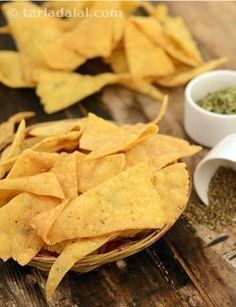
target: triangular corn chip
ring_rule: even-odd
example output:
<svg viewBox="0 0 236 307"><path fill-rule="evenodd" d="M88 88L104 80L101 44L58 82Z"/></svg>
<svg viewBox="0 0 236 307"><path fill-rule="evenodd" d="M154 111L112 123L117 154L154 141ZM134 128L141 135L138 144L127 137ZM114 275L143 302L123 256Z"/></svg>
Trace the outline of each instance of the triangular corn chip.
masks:
<svg viewBox="0 0 236 307"><path fill-rule="evenodd" d="M126 25L125 34L125 48L129 66L130 73L134 79L137 79L145 77L162 76L168 75L174 71L174 66L171 60L166 53L151 40L146 36L143 33L135 24L132 20L129 20Z"/></svg>
<svg viewBox="0 0 236 307"><path fill-rule="evenodd" d="M104 59L106 63L110 64L112 69L115 73L127 73L129 72L129 68L127 60L125 51L123 47L119 47L115 49L110 56Z"/></svg>
<svg viewBox="0 0 236 307"><path fill-rule="evenodd" d="M36 114L32 112L19 112L21 113L17 113L11 117L5 122L1 124L0 125L0 150L1 150L11 141L14 134L14 129L16 124L22 120L25 119L32 117Z"/></svg>
<svg viewBox="0 0 236 307"><path fill-rule="evenodd" d="M16 88L22 88L33 87L33 85L31 82L27 82L24 77L22 70L22 65L19 53L15 51L0 51L0 82L9 87Z"/></svg>
<svg viewBox="0 0 236 307"><path fill-rule="evenodd" d="M44 13L39 6L29 1L24 1L18 2L3 3L2 8L3 12L7 20L11 33L13 36L21 56L22 63L22 67L24 70L24 76L27 82L35 82L35 77L37 70L47 66L42 57L42 53L45 47L56 40L62 35L63 31L58 25L59 19L51 17ZM15 18L10 18L8 12L13 9L15 13ZM31 17L31 18L25 13L27 10ZM55 54L51 54L52 58ZM29 17L30 19L30 27L29 24Z"/></svg>
<svg viewBox="0 0 236 307"><path fill-rule="evenodd" d="M55 221L65 208L70 200L66 200L56 206L35 216L31 219L30 226L34 229L38 236L40 236L44 241L46 243L50 244L50 242L48 238L50 234L50 231Z"/></svg>
<svg viewBox="0 0 236 307"><path fill-rule="evenodd" d="M197 60L190 55L190 54L185 51L185 49L165 33L162 24L159 23L155 18L149 17L131 17L134 22L144 34L152 40L155 44L159 46L169 54L172 58L190 66L196 66L200 64L199 59Z"/></svg>
<svg viewBox="0 0 236 307"><path fill-rule="evenodd" d="M55 153L50 153L40 152L29 150L25 150L19 157L13 166L8 175L7 178L11 178L24 177L33 176L37 174L45 172L49 170L53 167L57 160L59 156L59 154Z"/></svg>
<svg viewBox="0 0 236 307"><path fill-rule="evenodd" d="M201 150L201 146L190 145L187 141L170 136L158 134L149 138L145 141L138 144L128 151L126 153L126 160L128 166L133 166L143 161L148 161L150 166L154 167L156 169L160 169L171 163L179 159L193 154Z"/></svg>
<svg viewBox="0 0 236 307"><path fill-rule="evenodd" d="M88 159L93 159L102 157L119 152L124 151L132 147L143 140L156 133L158 129L155 124L145 124L127 125L119 126L115 124L98 117L95 115L90 113L88 117L88 121L85 125L84 130L80 142L80 148L92 151L88 156Z"/></svg>
<svg viewBox="0 0 236 307"><path fill-rule="evenodd" d="M26 265L39 251L43 245L42 238L38 237L34 230L30 227L30 223L33 217L40 213L50 209L58 205L59 200L55 198L44 197L26 193L21 193L13 199L6 205L0 209L0 258L5 261L12 258L22 265Z"/></svg>
<svg viewBox="0 0 236 307"><path fill-rule="evenodd" d="M11 158L20 154L21 150L21 145L25 136L25 132L26 128L25 120L23 119L20 123L17 130L11 145L10 146L6 148L6 150L2 152L1 157L1 161L3 161Z"/></svg>
<svg viewBox="0 0 236 307"><path fill-rule="evenodd" d="M107 180L115 176L125 170L126 162L124 154L117 154L111 155L98 159L90 160L86 159L86 155L79 152L76 153L77 167L77 171L78 191L81 193L85 192L90 189Z"/></svg>
<svg viewBox="0 0 236 307"><path fill-rule="evenodd" d="M164 27L164 33L169 37L178 45L194 60L196 64L201 64L202 62L202 58L198 49L196 43L193 39L191 34L188 29L183 20L181 17L170 17L165 20Z"/></svg>
<svg viewBox="0 0 236 307"><path fill-rule="evenodd" d="M68 133L72 131L73 130L81 130L83 126L82 122L83 121L79 119L71 120L67 119L69 120L60 120L52 122L36 125L31 128L28 133L32 136L47 137L56 136L60 136Z"/></svg>
<svg viewBox="0 0 236 307"><path fill-rule="evenodd" d="M116 83L124 76L117 75L110 73L105 73L94 76L88 75L82 75L75 73L58 72L48 71L44 71L39 74L38 78L37 91L37 95L40 96L44 108L47 113L52 113L63 109L78 102L84 98L91 95L95 93L101 89L106 85Z"/></svg>
<svg viewBox="0 0 236 307"><path fill-rule="evenodd" d="M66 198L71 199L72 199L78 196L77 189L78 191L77 184L77 180L76 159L76 155L74 154L70 154L68 155L64 153L59 158L54 166L51 170L50 172L54 173L56 175L59 182Z"/></svg>
<svg viewBox="0 0 236 307"><path fill-rule="evenodd" d="M96 12L105 10L107 11L114 10L114 6L116 2L104 1L96 1L90 8L89 12L90 16L89 18L85 18L80 22L77 25L71 32L66 35L65 39L65 43L70 49L75 51L86 58L93 58L101 56L105 57L110 55L113 47L113 18L108 16L105 18L99 18L96 16Z"/></svg>
<svg viewBox="0 0 236 307"><path fill-rule="evenodd" d="M46 286L46 294L47 298L51 297L57 287L66 273L69 271L74 264L88 255L95 251L115 236L105 236L103 237L91 238L80 240L76 240L70 244L68 244L56 260L50 270Z"/></svg>
<svg viewBox="0 0 236 307"><path fill-rule="evenodd" d="M56 243L67 239L91 237L99 236L130 229L143 229L162 228L166 223L162 203L152 183L152 174L151 170L146 163L142 163L108 180L94 188L84 193L69 203L55 222L51 231L51 244ZM93 214L88 213L93 212Z"/></svg>
<svg viewBox="0 0 236 307"><path fill-rule="evenodd" d="M80 140L81 132L82 131L72 131L68 133L63 135L58 136L54 136L45 138L41 141L40 142L35 144L32 148L32 150L46 152L57 152L63 150L70 150L68 151L75 149L78 145Z"/></svg>
<svg viewBox="0 0 236 307"><path fill-rule="evenodd" d="M161 170L156 172L153 181L155 187L163 203L165 213L165 217L169 224L173 224L177 219L183 211L187 204L188 199L190 191L189 180L189 176L188 172L184 163L178 163L167 167Z"/></svg>
<svg viewBox="0 0 236 307"><path fill-rule="evenodd" d="M51 173L41 173L33 176L14 178L9 178L0 180L0 206L4 205L6 201L10 199L21 192L27 192L38 195L55 197L61 199L65 198L63 191L59 183L55 174Z"/></svg>
<svg viewBox="0 0 236 307"><path fill-rule="evenodd" d="M203 73L216 68L227 62L227 58L218 58L220 59L213 60L205 63L195 68L190 69L188 68L187 67L179 71L178 71L172 75L164 77L165 78L156 79L156 83L163 86L168 87L173 87L180 86L184 85L193 78Z"/></svg>

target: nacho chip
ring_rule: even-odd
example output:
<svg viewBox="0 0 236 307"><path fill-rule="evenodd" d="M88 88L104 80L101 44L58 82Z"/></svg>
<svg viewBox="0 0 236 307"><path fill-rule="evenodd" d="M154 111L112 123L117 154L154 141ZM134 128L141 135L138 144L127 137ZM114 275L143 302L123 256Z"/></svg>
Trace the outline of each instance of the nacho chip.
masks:
<svg viewBox="0 0 236 307"><path fill-rule="evenodd" d="M174 66L171 60L166 53L151 40L146 36L142 33L132 20L129 20L126 25L125 34L125 48L129 66L130 73L134 79L137 79L145 77L161 76L165 76L171 74L174 70Z"/></svg>
<svg viewBox="0 0 236 307"><path fill-rule="evenodd" d="M164 31L163 27L155 18L149 17L132 17L133 22L137 25L142 32L157 45L161 47L169 55L174 59L183 63L190 66L195 66L199 64L200 63L195 61L197 60L190 55L183 49L181 45L178 44L168 36L167 35Z"/></svg>
<svg viewBox="0 0 236 307"><path fill-rule="evenodd" d="M132 14L135 10L141 6L142 2L143 1L135 1L131 0L133 1L120 1L121 3L121 9L123 13L123 14L127 15L127 16Z"/></svg>
<svg viewBox="0 0 236 307"><path fill-rule="evenodd" d="M111 48L116 48L118 44L120 44L123 38L125 29L125 25L126 21L123 15L121 15L121 16L113 18L113 23L112 27L113 27L112 39L112 43L113 47Z"/></svg>
<svg viewBox="0 0 236 307"><path fill-rule="evenodd" d="M173 224L177 219L183 211L187 204L189 191L190 188L189 183L189 175L185 163L178 163L167 167L159 171L156 171L153 181L154 185L162 201L164 206L165 216L167 223Z"/></svg>
<svg viewBox="0 0 236 307"><path fill-rule="evenodd" d="M166 223L163 210L162 203L152 184L152 173L146 162L140 164L108 180L94 188L84 193L69 203L65 209L55 222L51 231L51 243L56 243L67 239L91 237L95 237L130 229L151 229L162 228ZM88 224L88 216L90 217Z"/></svg>
<svg viewBox="0 0 236 307"><path fill-rule="evenodd" d="M14 138L12 143L9 147L8 146L4 152L3 150L1 157L1 161L9 159L20 154L21 150L21 145L23 140L25 136L25 131L26 127L25 120L22 120L20 123Z"/></svg>
<svg viewBox="0 0 236 307"><path fill-rule="evenodd" d="M164 78L156 79L156 83L163 86L167 87L171 87L180 86L184 85L193 78L203 73L208 71L213 70L228 61L227 60L226 58L218 58L220 59L210 61L205 63L198 67L192 69L186 68L181 71L177 72L174 74Z"/></svg>
<svg viewBox="0 0 236 307"><path fill-rule="evenodd" d="M165 20L164 27L164 33L169 37L178 45L192 58L196 65L200 65L203 61L200 53L197 47L196 43L193 39L192 36L183 20L181 17L169 17L169 18Z"/></svg>
<svg viewBox="0 0 236 307"><path fill-rule="evenodd" d="M79 120L58 120L58 121L41 124L35 126L30 129L29 134L32 136L48 137L55 136L60 136L68 133L72 131L73 130L81 130L82 126L82 121L78 119Z"/></svg>
<svg viewBox="0 0 236 307"><path fill-rule="evenodd" d="M187 141L170 136L158 134L149 138L143 142L138 144L128 151L126 153L126 160L128 166L133 166L143 161L148 161L150 166L156 169L160 169L173 162L184 157L188 156L200 151L201 147L200 146L190 145Z"/></svg>
<svg viewBox="0 0 236 307"><path fill-rule="evenodd" d="M54 153L37 152L35 151L29 150L25 150L19 157L11 169L7 177L8 178L15 178L32 176L49 171L54 165L56 162L60 154Z"/></svg>
<svg viewBox="0 0 236 307"><path fill-rule="evenodd" d="M39 137L39 136L37 137L28 137L23 140L21 148L22 148L22 152L27 149L31 149L34 146L40 142L45 138L43 137Z"/></svg>
<svg viewBox="0 0 236 307"><path fill-rule="evenodd" d="M126 163L124 154L116 154L105 157L99 159L91 160L87 160L85 155L81 153L77 152L76 154L77 166L77 171L78 191L81 193L85 192L90 189L107 180L115 176L125 170Z"/></svg>
<svg viewBox="0 0 236 307"><path fill-rule="evenodd" d="M23 73L24 77L27 82L35 82L35 76L37 73L38 69L46 68L46 65L43 60L41 54L45 47L52 42L53 42L63 34L63 30L58 25L58 19L46 15L39 6L29 1L24 1L20 2L16 2L4 3L1 7L3 11L4 15L7 20L9 27L21 56ZM8 12L13 9L16 13L14 18L10 18ZM30 18L30 27L29 24L29 17L24 13L26 10L31 13L32 18ZM52 58L55 54L51 54Z"/></svg>
<svg viewBox="0 0 236 307"><path fill-rule="evenodd" d="M68 204L69 200L66 200L52 208L48 208L50 209L34 216L30 222L30 226L34 229L38 236L42 238L44 242L50 245L51 245L51 243L49 239L50 233L50 231L53 225L58 217L63 211Z"/></svg>
<svg viewBox="0 0 236 307"><path fill-rule="evenodd" d="M116 73L127 73L129 72L129 68L127 60L125 51L123 47L118 47L117 49L113 50L112 54L108 57L103 60L106 62L106 63L111 65L112 70Z"/></svg>
<svg viewBox="0 0 236 307"><path fill-rule="evenodd" d="M127 125L119 126L115 124L98 117L90 112L88 120L84 128L84 131L80 140L80 148L92 151L87 157L89 159L93 159L102 157L129 149L138 143L152 135L156 134L158 127L154 124L145 124Z"/></svg>
<svg viewBox="0 0 236 307"><path fill-rule="evenodd" d="M31 82L27 82L24 77L22 70L22 64L21 62L19 53L15 51L0 51L0 82L9 87L14 88L24 88L33 87L33 85Z"/></svg>
<svg viewBox="0 0 236 307"><path fill-rule="evenodd" d="M164 4L158 4L155 8L153 12L152 11L152 16L158 21L161 23L164 23L167 19L169 17L168 14L168 7Z"/></svg>
<svg viewBox="0 0 236 307"><path fill-rule="evenodd" d="M69 33L67 33L64 40L66 45L70 49L75 51L79 54L87 58L93 58L101 56L104 57L109 56L112 50L113 46L113 18L108 16L101 18L97 18L96 12L104 10L108 11L110 10L114 10L114 6L116 2L102 1L98 1L91 6L89 12L91 17L82 19L73 30Z"/></svg>
<svg viewBox="0 0 236 307"><path fill-rule="evenodd" d="M73 12L73 10L81 10L90 5L93 4L93 1L46 1L44 2L43 2L42 6L47 8L51 10L55 10L56 11L61 9L62 7L65 11L66 10ZM68 16L64 16L62 17L66 17Z"/></svg>
<svg viewBox="0 0 236 307"><path fill-rule="evenodd" d="M76 155L74 154L70 154L68 155L64 153L63 155L62 153L54 166L51 170L50 172L54 173L56 176L61 186L63 191L66 198L71 199L72 199L78 196L77 190L78 190L77 186L77 182L76 161Z"/></svg>
<svg viewBox="0 0 236 307"><path fill-rule="evenodd" d="M39 251L43 247L43 242L41 238L37 236L34 230L29 225L33 217L40 213L52 208L58 204L59 200L55 198L46 197L25 193L21 193L13 199L6 205L0 209L0 258L5 261L12 258L22 265L26 265Z"/></svg>
<svg viewBox="0 0 236 307"><path fill-rule="evenodd" d="M35 144L32 148L32 150L38 151L49 152L57 152L63 150L67 150L69 151L75 149L78 145L80 141L81 131L72 131L68 133L63 135L58 136L54 136L45 138L41 141L40 142Z"/></svg>
<svg viewBox="0 0 236 307"><path fill-rule="evenodd" d="M8 120L0 125L0 150L2 150L10 141L11 143L14 133L14 129L16 124L22 120L25 119L29 118L34 116L36 114L33 112L19 112L21 113L17 113L9 118Z"/></svg>
<svg viewBox="0 0 236 307"><path fill-rule="evenodd" d="M50 270L46 286L46 294L47 298L51 297L57 287L66 273L72 268L75 263L84 258L88 255L95 251L111 239L114 236L105 236L103 237L91 238L79 240L76 240L70 244L68 244L62 252L57 258Z"/></svg>
<svg viewBox="0 0 236 307"><path fill-rule="evenodd" d="M52 113L63 109L78 102L84 98L93 94L101 89L106 85L116 83L122 76L117 75L110 73L105 73L95 76L86 75L82 75L75 73L58 72L48 71L44 71L39 74L38 79L37 90L37 95L41 97L41 101L44 106L45 111L48 113Z"/></svg>
<svg viewBox="0 0 236 307"><path fill-rule="evenodd" d="M61 199L65 198L63 191L59 183L55 174L46 172L31 176L15 178L9 178L0 180L0 204L3 205L7 199L9 199L13 197L21 192L27 192L32 193L38 195L55 197Z"/></svg>
<svg viewBox="0 0 236 307"><path fill-rule="evenodd" d="M74 70L83 64L86 60L87 59L83 56L70 49L65 45L63 36L62 36L55 41L49 44L42 50L40 55L42 59L43 62L50 68L55 70L59 70L72 71Z"/></svg>

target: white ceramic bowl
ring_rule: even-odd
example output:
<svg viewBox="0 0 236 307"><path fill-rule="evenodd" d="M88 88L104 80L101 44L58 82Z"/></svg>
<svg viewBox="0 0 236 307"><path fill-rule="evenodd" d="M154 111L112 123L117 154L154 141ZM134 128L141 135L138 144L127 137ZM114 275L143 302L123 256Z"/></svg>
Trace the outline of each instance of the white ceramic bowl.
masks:
<svg viewBox="0 0 236 307"><path fill-rule="evenodd" d="M206 156L198 165L195 170L194 175L194 183L195 189L198 195L203 202L208 206L208 187L211 179L217 169L221 166L229 167L236 170L236 132L226 137L219 142Z"/></svg>
<svg viewBox="0 0 236 307"><path fill-rule="evenodd" d="M216 71L205 73L193 79L187 86L185 92L185 109L184 124L186 132L192 139L198 143L208 147L213 147L223 138L228 135L236 132L236 115L224 115L211 112L204 109L197 105L196 102L207 95L209 93L230 87L236 87L236 71L224 70L216 70Z"/></svg>

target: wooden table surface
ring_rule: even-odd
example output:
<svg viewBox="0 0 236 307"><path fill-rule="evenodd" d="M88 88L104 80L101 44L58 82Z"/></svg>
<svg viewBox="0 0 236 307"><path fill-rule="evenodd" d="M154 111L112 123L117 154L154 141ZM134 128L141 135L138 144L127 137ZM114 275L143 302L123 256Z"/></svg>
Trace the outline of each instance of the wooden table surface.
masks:
<svg viewBox="0 0 236 307"><path fill-rule="evenodd" d="M234 267L236 259L235 242L235 228L226 229L221 233L214 232L201 225L196 225L192 228L181 218L165 237L151 247L136 255L126 259L122 266L118 263L109 264L95 271L81 275L71 272L66 276L58 289L54 298L47 303L44 294L44 288L47 274L31 267L21 267L11 260L6 263L0 262L0 306L12 307L51 306L83 306L88 307L127 306L171 306L219 306L223 307L236 306L236 284ZM182 15L189 26L200 47L205 59L227 56L230 60L224 67L236 70L236 2L168 2L171 13ZM149 99L117 87L108 87L100 94L86 99L82 104L87 110L108 118L112 118L120 122L133 123L139 121L145 122L153 118L157 112L158 105ZM0 84L0 121L4 121L11 115L18 111L32 110L38 113L34 121L52 120L60 118L83 116L78 105L50 116L44 113L35 94L34 90L19 90L9 89ZM170 105L167 114L160 127L162 133L166 133L187 138L183 129L183 95L184 87L167 91L170 96ZM11 39L6 36L0 36L0 49L8 49L13 46ZM192 169L201 158L207 153L205 149L197 156L188 160ZM193 191L191 202L196 196Z"/></svg>

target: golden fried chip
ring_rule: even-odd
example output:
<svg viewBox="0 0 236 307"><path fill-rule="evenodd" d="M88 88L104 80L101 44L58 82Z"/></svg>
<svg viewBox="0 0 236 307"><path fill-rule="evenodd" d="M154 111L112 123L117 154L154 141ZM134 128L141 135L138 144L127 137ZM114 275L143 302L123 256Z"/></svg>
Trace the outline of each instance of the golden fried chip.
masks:
<svg viewBox="0 0 236 307"><path fill-rule="evenodd" d="M8 178L12 178L25 177L32 176L49 171L54 165L56 162L60 154L54 153L39 152L30 150L25 150L19 157L11 169L7 177Z"/></svg>
<svg viewBox="0 0 236 307"><path fill-rule="evenodd" d="M86 61L85 57L79 54L74 51L69 49L69 47L65 45L63 33L63 35L61 36L55 41L47 45L41 52L41 57L42 59L49 68L56 70L61 70L70 71L74 70L80 66ZM67 34L66 32L65 37Z"/></svg>
<svg viewBox="0 0 236 307"><path fill-rule="evenodd" d="M99 236L130 229L151 229L162 228L166 223L162 203L152 183L152 172L147 163L142 163L129 169L82 194L68 204L64 210L55 222L51 230L51 243L56 243L67 239L91 237Z"/></svg>
<svg viewBox="0 0 236 307"><path fill-rule="evenodd" d="M112 70L116 73L127 73L129 72L129 68L127 60L125 51L123 47L118 47L112 51L112 54L108 57L104 59L106 63L111 65Z"/></svg>
<svg viewBox="0 0 236 307"><path fill-rule="evenodd" d="M53 42L63 34L63 30L58 25L58 19L49 16L43 12L41 7L29 1L25 2L16 2L4 3L1 7L6 18L12 35L13 35L14 39L21 56L22 64L23 74L27 82L35 82L35 76L38 70L46 66L42 58L42 52L47 45ZM15 18L11 18L8 13L12 9L15 13ZM25 12L26 11L30 12L32 17L29 25L29 18ZM52 58L55 54L51 54Z"/></svg>
<svg viewBox="0 0 236 307"><path fill-rule="evenodd" d="M190 66L194 66L198 65L198 62L182 48L182 46L178 44L168 36L167 35L164 31L163 27L155 18L149 17L132 17L133 22L137 25L142 32L157 45L161 47L168 54L174 59L180 61L180 62Z"/></svg>
<svg viewBox="0 0 236 307"><path fill-rule="evenodd" d="M113 25L112 42L113 48L116 48L118 44L122 41L124 35L125 27L126 20L122 14L118 17L118 16L113 18L113 22L112 27Z"/></svg>
<svg viewBox="0 0 236 307"><path fill-rule="evenodd" d="M26 265L39 251L43 247L43 242L41 238L37 236L34 230L29 225L33 217L40 213L52 208L58 204L59 200L55 198L46 197L25 193L21 193L13 199L6 205L0 209L0 258L5 261L12 258L22 265Z"/></svg>
<svg viewBox="0 0 236 307"><path fill-rule="evenodd" d="M90 8L89 12L91 17L82 19L72 31L66 34L64 41L66 46L75 51L79 54L87 58L93 58L101 56L104 57L109 56L112 50L113 46L113 18L108 16L99 18L97 16L97 11L104 11L114 10L115 2L105 1L96 1Z"/></svg>
<svg viewBox="0 0 236 307"><path fill-rule="evenodd" d="M47 113L52 113L63 109L78 102L84 98L93 94L101 89L106 85L115 83L124 76L117 75L110 73L105 73L98 75L94 76L86 75L82 75L75 73L58 72L48 71L44 71L39 74L38 79L37 90L37 95L40 96L42 104L44 105L44 108Z"/></svg>
<svg viewBox="0 0 236 307"><path fill-rule="evenodd" d="M44 123L40 125L36 125L29 130L29 134L32 136L49 137L54 136L58 136L66 134L72 131L73 130L81 130L82 128L82 121L78 119L74 120L59 120L54 122Z"/></svg>
<svg viewBox="0 0 236 307"><path fill-rule="evenodd" d="M123 14L127 15L131 15L137 8L141 6L142 1L120 1L121 3L121 9L123 13Z"/></svg>
<svg viewBox="0 0 236 307"><path fill-rule="evenodd" d="M80 140L80 148L92 151L87 157L89 159L93 159L102 157L119 152L126 150L132 147L136 144L156 133L158 129L155 124L145 124L127 125L119 126L115 124L98 117L94 114L90 113L88 117L88 121L85 125L84 130Z"/></svg>
<svg viewBox="0 0 236 307"><path fill-rule="evenodd" d="M72 268L75 263L84 258L88 255L95 251L115 236L105 236L103 237L91 238L79 240L76 240L70 244L68 244L62 252L57 258L50 270L46 286L46 294L47 298L51 297L57 287L66 273Z"/></svg>
<svg viewBox="0 0 236 307"><path fill-rule="evenodd" d="M196 65L198 65L202 63L202 58L195 41L193 40L192 36L182 18L180 17L169 17L169 18L165 20L164 27L164 33L170 38L178 45L192 58Z"/></svg>
<svg viewBox="0 0 236 307"><path fill-rule="evenodd" d="M171 87L180 86L184 85L193 78L201 74L210 70L212 70L227 62L227 58L218 58L220 59L213 60L205 63L198 67L190 69L188 68L183 69L183 70L178 72L178 71L172 75L163 78L157 79L156 78L156 83L163 86L167 87Z"/></svg>
<svg viewBox="0 0 236 307"><path fill-rule="evenodd" d="M126 152L126 160L128 166L133 166L143 161L148 161L149 165L156 169L160 169L173 162L179 159L193 154L201 150L201 146L190 145L187 141L170 136L158 134L149 138L143 142L139 143L131 149Z"/></svg>
<svg viewBox="0 0 236 307"><path fill-rule="evenodd" d="M124 154L116 154L107 156L99 159L91 160L87 160L85 155L81 153L77 152L76 154L77 166L77 171L78 191L81 193L85 192L90 189L107 180L115 176L125 170L126 161Z"/></svg>
<svg viewBox="0 0 236 307"><path fill-rule="evenodd" d="M23 140L22 144L21 149L22 147L22 152L27 149L31 149L34 146L40 142L45 138L43 137L28 137L28 136Z"/></svg>
<svg viewBox="0 0 236 307"><path fill-rule="evenodd" d="M2 152L1 157L1 161L9 159L20 154L21 150L21 145L25 136L25 131L26 127L25 120L22 120L19 125L12 143L9 147L7 147L5 151Z"/></svg>
<svg viewBox="0 0 236 307"><path fill-rule="evenodd" d="M57 136L47 137L38 143L35 144L32 148L32 150L38 151L49 152L57 152L63 150L67 150L69 151L74 149L78 146L80 141L81 131L72 131L68 133L63 135Z"/></svg>
<svg viewBox="0 0 236 307"><path fill-rule="evenodd" d="M24 77L22 70L22 64L20 59L20 55L18 52L14 51L0 51L0 82L9 87L16 88L24 88L33 87L33 85L31 82L27 82Z"/></svg>
<svg viewBox="0 0 236 307"><path fill-rule="evenodd" d="M167 19L169 17L168 14L168 7L164 4L158 4L155 8L153 12L152 11L152 16L158 21L161 23L164 23Z"/></svg>
<svg viewBox="0 0 236 307"><path fill-rule="evenodd" d="M188 172L186 168L186 164L182 163L178 163L167 167L159 171L156 171L153 181L155 187L162 201L164 206L165 216L166 219L169 224L173 224L177 219L183 211L187 204L189 193L190 186L189 185L189 176Z"/></svg>
<svg viewBox="0 0 236 307"><path fill-rule="evenodd" d="M47 137L38 142L37 140L36 144L31 147L32 150L42 152L57 152L62 150L69 151L73 150L79 145L80 139L81 131L72 131L64 135L51 137ZM18 156L2 161L0 161L0 178L3 178L4 175L11 170L12 167L19 157L20 156Z"/></svg>
<svg viewBox="0 0 236 307"><path fill-rule="evenodd" d="M53 225L58 217L63 211L68 204L69 200L64 201L58 205L48 210L38 214L33 217L30 223L30 226L34 229L38 236L42 238L44 242L49 244L50 245L51 245L48 237L50 236L50 231Z"/></svg>
<svg viewBox="0 0 236 307"><path fill-rule="evenodd" d="M5 201L10 199L21 192L27 192L32 193L38 195L55 197L61 199L65 198L63 191L61 187L55 174L46 172L31 176L15 178L8 178L0 180L0 206L5 204Z"/></svg>
<svg viewBox="0 0 236 307"><path fill-rule="evenodd" d="M134 79L137 79L145 77L161 76L165 76L171 74L174 70L174 66L171 60L166 53L151 40L146 36L140 30L132 20L128 20L126 25L125 34L125 48L129 66L130 73Z"/></svg>
<svg viewBox="0 0 236 307"><path fill-rule="evenodd" d="M76 159L76 155L74 154L69 154L69 155L64 153L63 155L62 153L54 166L51 170L50 172L54 173L56 175L59 182L66 198L71 199L72 199L78 196L77 189L78 191L77 184L77 180Z"/></svg>
<svg viewBox="0 0 236 307"><path fill-rule="evenodd" d="M1 150L11 141L14 134L14 129L16 124L22 120L25 119L32 117L36 114L32 112L19 112L21 113L17 113L11 117L5 122L0 125L0 150Z"/></svg>

